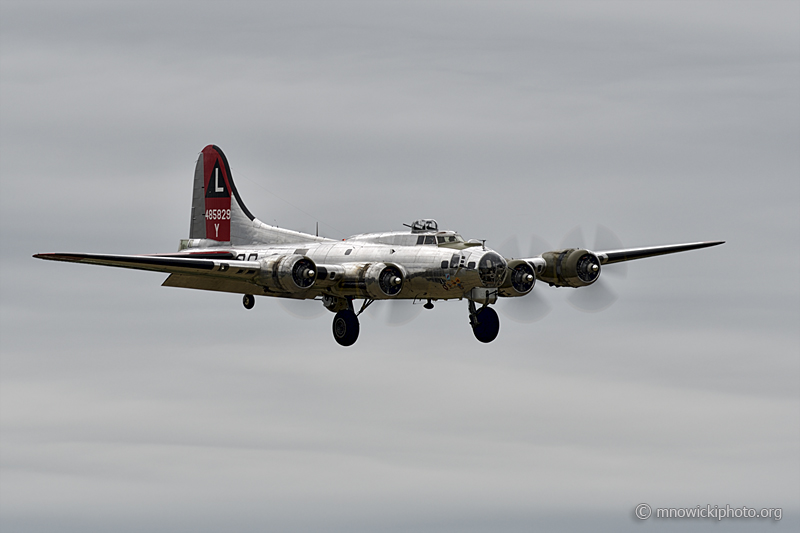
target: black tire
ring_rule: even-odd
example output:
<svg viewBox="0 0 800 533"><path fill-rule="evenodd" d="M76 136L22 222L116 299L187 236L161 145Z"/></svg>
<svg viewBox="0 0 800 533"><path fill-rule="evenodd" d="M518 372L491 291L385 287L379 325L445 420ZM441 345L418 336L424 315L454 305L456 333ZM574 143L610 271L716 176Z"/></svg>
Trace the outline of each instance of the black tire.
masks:
<svg viewBox="0 0 800 533"><path fill-rule="evenodd" d="M358 337L360 331L360 327L358 319L354 311L347 309L336 313L333 322L332 329L335 340L342 346L349 346L355 343Z"/></svg>
<svg viewBox="0 0 800 533"><path fill-rule="evenodd" d="M249 294L245 294L243 297L243 304L245 308L249 310L253 308L255 304L255 299L254 295Z"/></svg>
<svg viewBox="0 0 800 533"><path fill-rule="evenodd" d="M490 307L484 307L477 310L475 314L478 324L473 327L473 332L477 340L484 343L492 342L498 335L500 326L498 316L495 310Z"/></svg>

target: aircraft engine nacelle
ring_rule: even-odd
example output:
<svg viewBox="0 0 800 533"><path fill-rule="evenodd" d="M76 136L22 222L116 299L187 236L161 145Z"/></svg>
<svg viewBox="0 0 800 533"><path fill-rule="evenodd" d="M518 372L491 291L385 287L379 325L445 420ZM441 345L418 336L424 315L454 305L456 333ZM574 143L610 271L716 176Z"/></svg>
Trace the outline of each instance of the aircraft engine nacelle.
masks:
<svg viewBox="0 0 800 533"><path fill-rule="evenodd" d="M352 263L344 265L344 276L336 288L344 294L359 297L364 297L372 299L385 299L394 297L400 294L407 275L404 269L399 265L379 262L381 263Z"/></svg>
<svg viewBox="0 0 800 533"><path fill-rule="evenodd" d="M316 280L314 286L316 288L324 288L333 286L339 283L346 276L346 269L341 265L328 265L316 264L317 272Z"/></svg>
<svg viewBox="0 0 800 533"><path fill-rule="evenodd" d="M398 265L382 263L372 263L364 272L364 276L365 290L370 297L376 299L381 299L390 298L398 295L402 290L404 280L406 276L404 270Z"/></svg>
<svg viewBox="0 0 800 533"><path fill-rule="evenodd" d="M503 284L499 289L499 294L504 297L518 297L526 295L533 289L536 279L536 275L534 267L528 262L523 260L511 260L507 264L508 273Z"/></svg>
<svg viewBox="0 0 800 533"><path fill-rule="evenodd" d="M287 292L300 292L311 288L316 281L317 271L315 263L310 259L301 255L282 255L268 257L263 260L257 282L270 289Z"/></svg>
<svg viewBox="0 0 800 533"><path fill-rule="evenodd" d="M541 257L545 262L545 268L537 274L539 279L551 285L562 287L581 287L590 285L596 281L600 274L600 261L594 253L584 249L566 249L543 253Z"/></svg>

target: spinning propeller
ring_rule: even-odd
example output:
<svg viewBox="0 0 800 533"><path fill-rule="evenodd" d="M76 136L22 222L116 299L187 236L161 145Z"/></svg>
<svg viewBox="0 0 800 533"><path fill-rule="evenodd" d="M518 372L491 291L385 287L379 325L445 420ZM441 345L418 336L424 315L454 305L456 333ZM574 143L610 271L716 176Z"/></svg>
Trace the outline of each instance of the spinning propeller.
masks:
<svg viewBox="0 0 800 533"><path fill-rule="evenodd" d="M305 300L286 298L278 298L278 302L282 309L293 317L303 319L314 319L319 317L328 312L324 307L320 301L314 300Z"/></svg>
<svg viewBox="0 0 800 533"><path fill-rule="evenodd" d="M382 319L388 326L399 326L407 324L414 320L422 312L423 304L419 299L415 301L406 299L400 300L380 300L376 301L367 309L365 313L373 317Z"/></svg>
<svg viewBox="0 0 800 533"><path fill-rule="evenodd" d="M586 312L596 312L609 308L618 298L616 294L610 287L604 275L623 277L627 274L627 266L623 262L611 265L604 265L601 271L602 275L591 285L571 290L567 301L576 309ZM508 319L521 323L528 323L543 319L553 308L540 291L535 289L525 296L513 298L502 298L498 307ZM535 235L530 238L527 253L521 253L518 238L511 237L500 244L497 249L506 258L531 258L553 249L546 241ZM592 251L604 251L624 248L621 241L611 230L604 226L598 224ZM576 226L565 235L559 248L585 248L585 241L582 230Z"/></svg>
<svg viewBox="0 0 800 533"><path fill-rule="evenodd" d="M589 312L597 312L609 308L618 298L617 294L611 289L607 280L604 275L616 276L622 278L627 277L627 265L623 263L602 266L601 275L592 285L572 291L568 298L569 303L579 310ZM602 251L620 249L624 248L620 240L611 230L604 226L598 225L596 230L593 251ZM585 240L580 227L576 226L562 240L562 248L572 247L585 248Z"/></svg>

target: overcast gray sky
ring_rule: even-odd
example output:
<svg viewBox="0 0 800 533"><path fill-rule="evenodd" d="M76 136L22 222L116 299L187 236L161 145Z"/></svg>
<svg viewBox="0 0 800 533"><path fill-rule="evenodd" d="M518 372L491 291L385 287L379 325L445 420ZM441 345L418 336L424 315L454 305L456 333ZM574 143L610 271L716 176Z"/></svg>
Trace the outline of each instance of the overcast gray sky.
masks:
<svg viewBox="0 0 800 533"><path fill-rule="evenodd" d="M0 527L5 531L436 531L789 531L800 523L800 8L799 2L635 2L425 3L293 2L8 2L0 2L1 347L0 374ZM329 314L300 320L266 298L246 312L238 296L159 287L164 275L33 260L32 253L57 251L131 253L172 252L188 234L194 162L200 149L213 142L225 151L246 206L263 221L336 238L369 231L394 230L422 216L495 247L511 236L525 243L534 235L557 246L576 225L590 238L597 224L608 226L630 247L720 238L726 246L632 263L625 278L608 278L620 299L605 313L582 314L566 302L567 291L537 286L554 310L540 322L522 325L502 317L499 339L486 346L472 338L465 302L441 302L404 327L389 327L377 316L364 315L360 340L347 350L333 342ZM643 501L655 507L710 505L784 508L783 521L637 521L632 510Z"/></svg>

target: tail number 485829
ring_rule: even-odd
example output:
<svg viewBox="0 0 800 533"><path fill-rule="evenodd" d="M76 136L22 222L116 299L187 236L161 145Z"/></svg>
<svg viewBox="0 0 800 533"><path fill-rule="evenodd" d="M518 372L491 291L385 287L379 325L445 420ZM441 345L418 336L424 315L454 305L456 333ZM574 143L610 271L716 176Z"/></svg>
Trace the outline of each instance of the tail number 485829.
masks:
<svg viewBox="0 0 800 533"><path fill-rule="evenodd" d="M208 220L230 220L231 216L231 209L207 209L204 217Z"/></svg>

